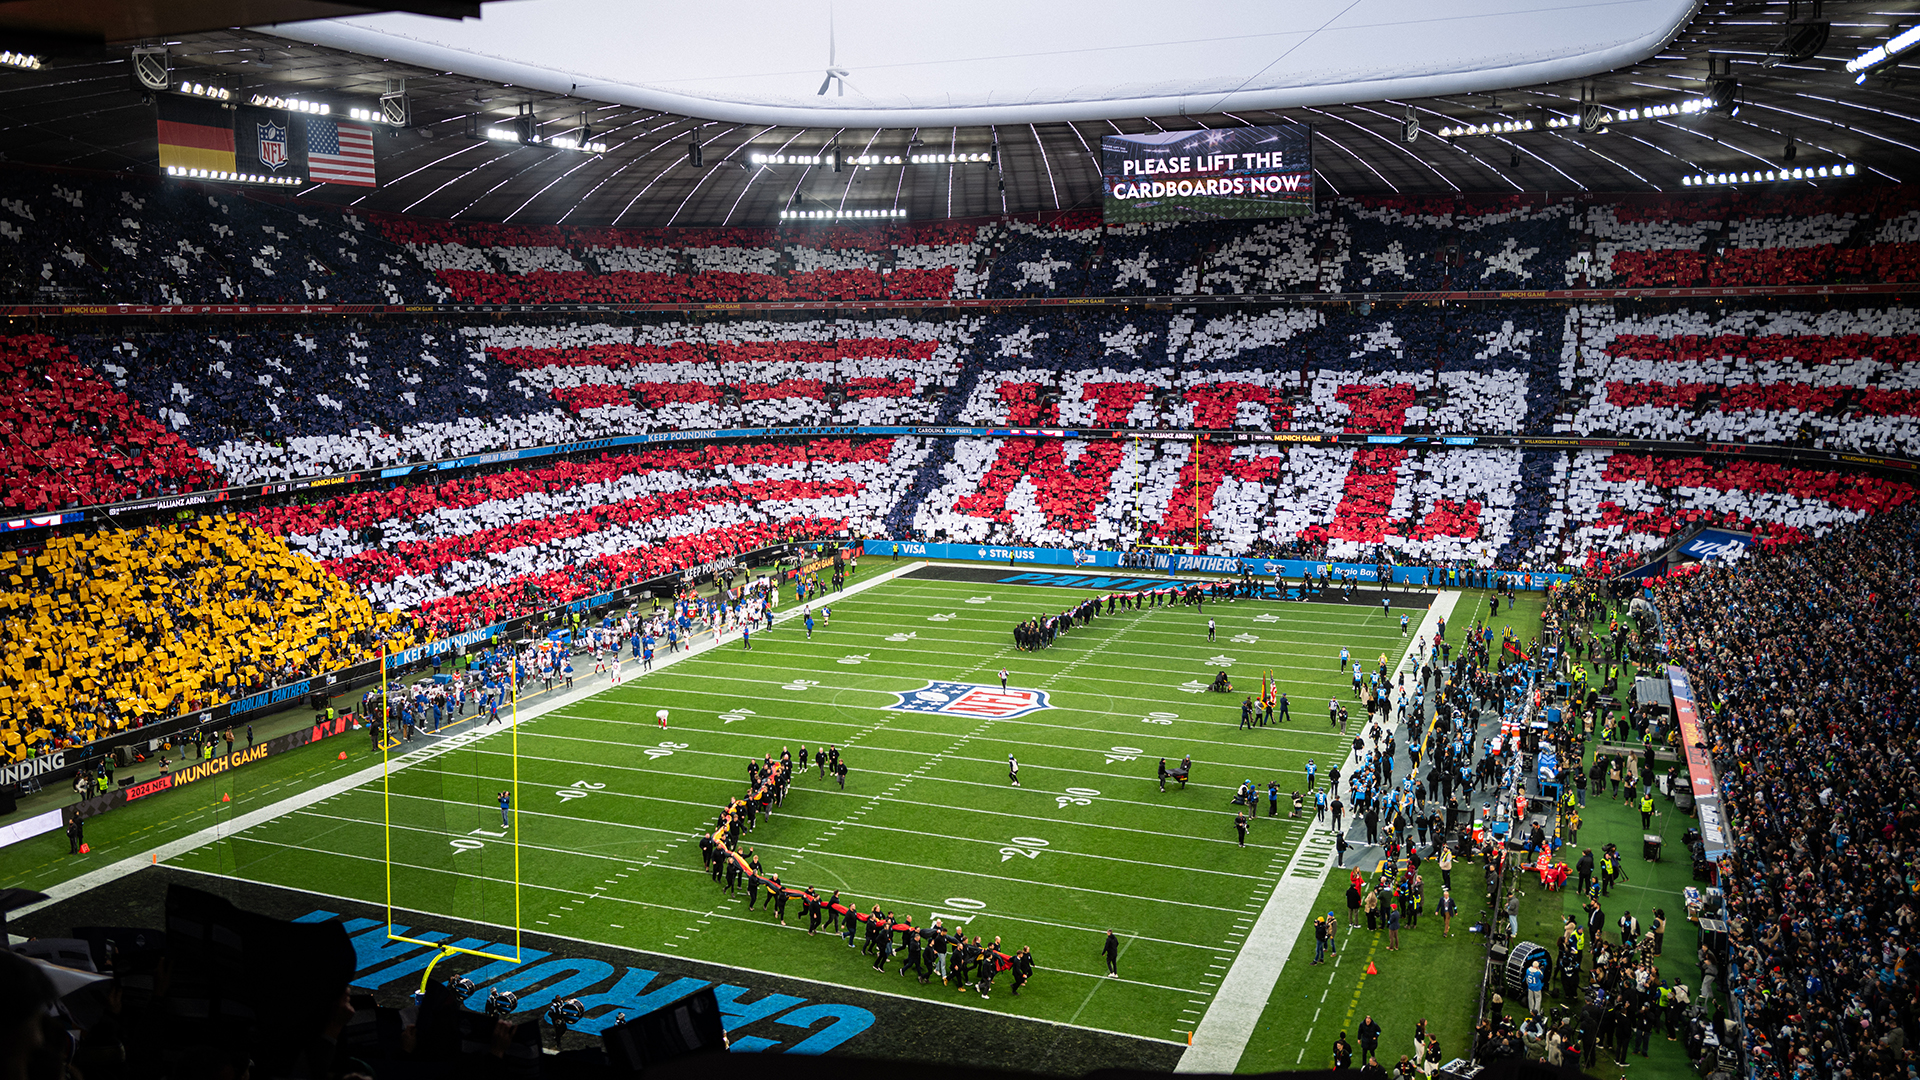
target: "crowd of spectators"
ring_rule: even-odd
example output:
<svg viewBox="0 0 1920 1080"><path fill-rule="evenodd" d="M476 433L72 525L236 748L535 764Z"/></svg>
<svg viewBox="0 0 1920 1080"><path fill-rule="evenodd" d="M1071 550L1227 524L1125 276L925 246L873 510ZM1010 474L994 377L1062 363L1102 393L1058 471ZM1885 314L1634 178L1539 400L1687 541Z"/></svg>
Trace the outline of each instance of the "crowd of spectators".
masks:
<svg viewBox="0 0 1920 1080"><path fill-rule="evenodd" d="M784 539L796 531L815 537L850 529L866 535L882 532L886 515L927 452L923 439L910 438L712 445L606 454L593 459L339 496L303 505L251 512L251 519L359 590L382 610L410 612L431 630L467 629Z"/></svg>
<svg viewBox="0 0 1920 1080"><path fill-rule="evenodd" d="M0 168L0 280L10 302L41 303L227 304L348 303L402 304L449 301L452 295L402 246L382 237L364 216L234 191L144 178Z"/></svg>
<svg viewBox="0 0 1920 1080"><path fill-rule="evenodd" d="M1909 310L1862 305L1809 309L1671 305L1663 311L1500 303L1467 308L1275 309L1213 314L1105 311L870 318L527 320L418 323L272 320L237 330L229 323L89 324L59 340L36 334L0 342L0 369L19 402L0 504L22 513L199 488L263 482L624 434L734 427L955 424L1411 434L1514 433L1753 441L1920 456L1920 392L1904 385L1920 333Z"/></svg>
<svg viewBox="0 0 1920 1080"><path fill-rule="evenodd" d="M1682 438L1841 447L1908 456L1920 455L1920 395L1911 384L1909 365L1920 353L1920 315L1904 306L1804 309L1788 306L1682 307L1656 312L1605 306L1578 306L1568 313L1561 384L1579 398L1579 405L1555 418L1554 431L1659 439Z"/></svg>
<svg viewBox="0 0 1920 1080"><path fill-rule="evenodd" d="M6 674L0 700L31 720L4 738L12 756L176 714L364 659L378 644L470 630L782 540L853 532L1082 548L1191 543L1197 525L1204 547L1216 553L1537 569L1607 563L1662 547L1687 527L1713 525L1797 541L1912 504L1913 486L1855 470L1788 467L1743 459L1672 458L1613 451L1553 452L1544 475L1527 473L1538 451L1284 445L1100 440L897 438L727 443L630 451L438 480L432 473L403 483L180 524L82 533L4 555Z"/></svg>
<svg viewBox="0 0 1920 1080"><path fill-rule="evenodd" d="M1920 456L1919 395L1906 375L1920 332L1909 310L1868 303L1574 305L1484 304L940 311L855 318L546 314L63 322L61 334L0 338L0 382L15 404L0 430L0 507L22 517L98 503L623 435L736 427L959 425L1423 436L1504 432L1766 442ZM226 572L247 581L290 558L388 620L403 612L417 634L478 626L796 533L858 532L1077 548L1194 542L1213 552L1528 568L1615 565L1705 524L1800 540L1910 503L1913 485L1841 466L1576 450L1438 449L1423 444L1322 447L1263 441L939 438L920 436L641 451L248 512L285 546ZM0 169L0 258L29 299L187 301L699 300L1050 296L1735 283L1913 277L1920 212L1900 189L1852 188L1814 200L1796 195L1328 200L1313 216L1283 221L1106 226L1086 211L1025 220L834 229L620 230L461 224L343 213L184 185ZM246 654L120 709L145 716L248 687L314 663ZM68 637L82 609L66 608L36 632ZM139 551L180 546L130 529L117 544ZM26 573L12 594L21 618L38 607Z"/></svg>
<svg viewBox="0 0 1920 1080"><path fill-rule="evenodd" d="M1731 915L1725 985L1746 1016L1746 1057L1760 1080L1810 1076L1898 1077L1912 1068L1904 1043L1915 1025L1915 862L1920 825L1913 792L1916 760L1910 692L1918 649L1912 614L1920 605L1920 510L1909 505L1800 544L1769 542L1734 565L1695 569L1655 584L1654 595L1675 662L1689 669L1727 804L1733 866L1720 877Z"/></svg>
<svg viewBox="0 0 1920 1080"><path fill-rule="evenodd" d="M929 423L963 375L977 316L952 318L746 319L693 323L670 319L585 324L533 321L363 325L343 320L271 324L235 331L229 322L160 329L103 327L72 336L72 346L117 389L194 446L220 477L199 486L236 485L434 460L499 450L665 430L769 426Z"/></svg>
<svg viewBox="0 0 1920 1080"><path fill-rule="evenodd" d="M63 345L44 333L0 338L0 393L7 403L0 425L0 515L31 514L71 506L116 502L152 495L217 486L217 473L184 438L162 425L95 370L77 361Z"/></svg>
<svg viewBox="0 0 1920 1080"><path fill-rule="evenodd" d="M1691 528L1708 526L1802 539L1914 501L1913 483L1847 467L1798 467L1751 460L1665 457L1618 451L1319 447L1265 443L956 439L950 459L932 458L933 481L910 510L915 534L957 542L1073 547L1193 543L1197 532L1209 552L1254 555L1299 552L1298 557L1374 562L1467 562L1489 568L1543 570L1652 553Z"/></svg>
<svg viewBox="0 0 1920 1080"><path fill-rule="evenodd" d="M15 301L171 303L696 303L753 300L887 300L1072 296L1762 285L1911 280L1920 269L1920 210L1903 187L1851 184L1813 194L1734 192L1554 199L1526 196L1324 198L1311 216L1283 220L1104 225L1097 210L979 222L898 223L861 228L620 229L456 223L308 208L294 199L123 176L89 176L12 168L0 172L0 276L12 284Z"/></svg>
<svg viewBox="0 0 1920 1080"><path fill-rule="evenodd" d="M103 530L52 539L43 546L0 552L0 713L12 722L0 727L0 759L13 760L164 719L367 659L385 642L398 649L414 642L413 626L402 615L378 612L350 584L256 527L229 515L165 525Z"/></svg>

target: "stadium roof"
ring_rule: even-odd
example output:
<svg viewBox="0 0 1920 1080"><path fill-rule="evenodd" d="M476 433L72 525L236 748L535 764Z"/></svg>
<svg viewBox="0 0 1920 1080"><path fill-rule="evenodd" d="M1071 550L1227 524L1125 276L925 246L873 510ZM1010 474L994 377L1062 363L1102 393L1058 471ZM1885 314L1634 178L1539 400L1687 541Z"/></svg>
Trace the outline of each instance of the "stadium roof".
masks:
<svg viewBox="0 0 1920 1080"><path fill-rule="evenodd" d="M1325 195L1678 191L1688 175L1779 167L1790 145L1800 167L1851 161L1868 180L1920 180L1920 115L1912 91L1920 48L1878 68L1857 84L1846 62L1920 21L1920 0L1707 2L1657 54L1592 75L1486 88L1272 107L1010 123L812 123L714 118L721 105L699 114L503 82L300 41L258 29L214 30L112 45L49 49L39 70L0 69L0 151L12 162L154 172L154 107L130 79L129 45L165 45L175 78L368 109L384 91L405 87L413 123L379 137L379 190L319 186L301 191L301 200L446 218L585 225L772 225L786 206L902 209L913 219L984 216L1098 206L1101 136L1296 121L1316 126L1315 167ZM979 163L847 167L754 164L754 153L812 158L835 144L848 156L997 152L998 168ZM607 149L599 155L489 140L484 132L525 110L535 118L537 136L577 135L583 122ZM1585 106L1611 113L1716 99L1719 107L1582 128ZM800 98L815 96L824 68L814 44L797 44ZM1440 129L1529 123L1534 129L1440 138ZM853 86L880 76L855 69L857 49L841 62ZM849 8L835 14L837 51L858 38L839 38ZM0 47L7 42L9 5L0 5ZM517 5L486 4L486 20ZM691 142L701 145L701 166L688 161ZM1415 140L1406 139L1409 116L1422 126Z"/></svg>
<svg viewBox="0 0 1920 1080"><path fill-rule="evenodd" d="M1191 5L1148 0L915 0L730 0L721 25L710 6L608 0L520 0L490 5L481 19L452 20L400 13L272 26L271 31L303 41L538 89L725 121L810 126L976 126L1223 113L1477 91L1590 76L1650 56L1690 19L1695 0L1347 0L1339 4Z"/></svg>

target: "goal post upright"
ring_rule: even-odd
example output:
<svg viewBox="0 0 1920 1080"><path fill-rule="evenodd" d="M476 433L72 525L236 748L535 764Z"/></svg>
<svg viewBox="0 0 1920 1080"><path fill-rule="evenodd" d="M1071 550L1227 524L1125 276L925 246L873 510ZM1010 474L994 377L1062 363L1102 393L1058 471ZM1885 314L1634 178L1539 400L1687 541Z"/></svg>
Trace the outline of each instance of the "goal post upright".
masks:
<svg viewBox="0 0 1920 1080"><path fill-rule="evenodd" d="M438 951L423 973L421 991L425 990L434 966L447 956L460 954L512 964L523 963L519 816L518 765L518 680L517 658L509 663L509 677L512 681L510 753L512 759L510 788L511 798L510 832L513 860L514 937L512 954L448 945L438 941L429 941L394 932L393 873L390 766L391 748L395 740L386 737L390 714L388 704L388 651L383 642L381 653L381 766L385 892L386 940L426 946Z"/></svg>

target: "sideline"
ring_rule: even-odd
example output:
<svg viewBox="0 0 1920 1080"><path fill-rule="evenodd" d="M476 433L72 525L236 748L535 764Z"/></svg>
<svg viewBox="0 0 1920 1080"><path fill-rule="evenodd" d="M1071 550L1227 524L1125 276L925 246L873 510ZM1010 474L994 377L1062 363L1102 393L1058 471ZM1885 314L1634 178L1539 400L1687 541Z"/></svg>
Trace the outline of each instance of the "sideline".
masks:
<svg viewBox="0 0 1920 1080"><path fill-rule="evenodd" d="M1192 1042L1175 1068L1175 1073L1234 1073L1320 892L1337 850L1332 831L1310 826L1193 1033ZM1411 668L1414 645L1437 631L1439 618L1451 618L1460 592L1443 589L1411 638L1392 676ZM1350 775L1356 759L1350 750L1344 764L1345 775Z"/></svg>
<svg viewBox="0 0 1920 1080"><path fill-rule="evenodd" d="M499 724L480 727L475 716L465 722L474 726L456 735L426 737L432 740L427 746L396 755L383 762L179 838L136 853L92 871L48 887L46 900L9 912L9 920L23 917L50 905L125 878L139 870L304 809L358 787L379 782L384 770L393 773L489 738L510 733L515 727L613 688L604 682L593 685L580 685L523 709L516 720L502 720ZM826 596L831 599L849 597L902 577L925 564L915 560ZM700 631L705 641L666 656L656 654L654 672L728 644L726 639L715 641L710 631ZM790 601L775 616L775 626L799 617L800 607ZM635 681L644 676L636 670L632 677Z"/></svg>

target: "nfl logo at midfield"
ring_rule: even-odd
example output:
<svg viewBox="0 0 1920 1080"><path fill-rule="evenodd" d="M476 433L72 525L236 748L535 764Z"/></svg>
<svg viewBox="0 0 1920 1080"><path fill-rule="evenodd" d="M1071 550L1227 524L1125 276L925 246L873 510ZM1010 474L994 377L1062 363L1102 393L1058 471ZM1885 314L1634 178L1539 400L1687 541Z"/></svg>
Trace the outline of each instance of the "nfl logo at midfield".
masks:
<svg viewBox="0 0 1920 1080"><path fill-rule="evenodd" d="M1021 689L1002 690L999 686L946 681L928 681L924 687L915 691L896 692L897 702L884 708L889 710L962 715L990 719L1007 719L1050 708L1045 691Z"/></svg>
<svg viewBox="0 0 1920 1080"><path fill-rule="evenodd" d="M257 139L260 162L271 170L276 170L286 164L288 158L287 129L284 125L269 122L257 124Z"/></svg>

